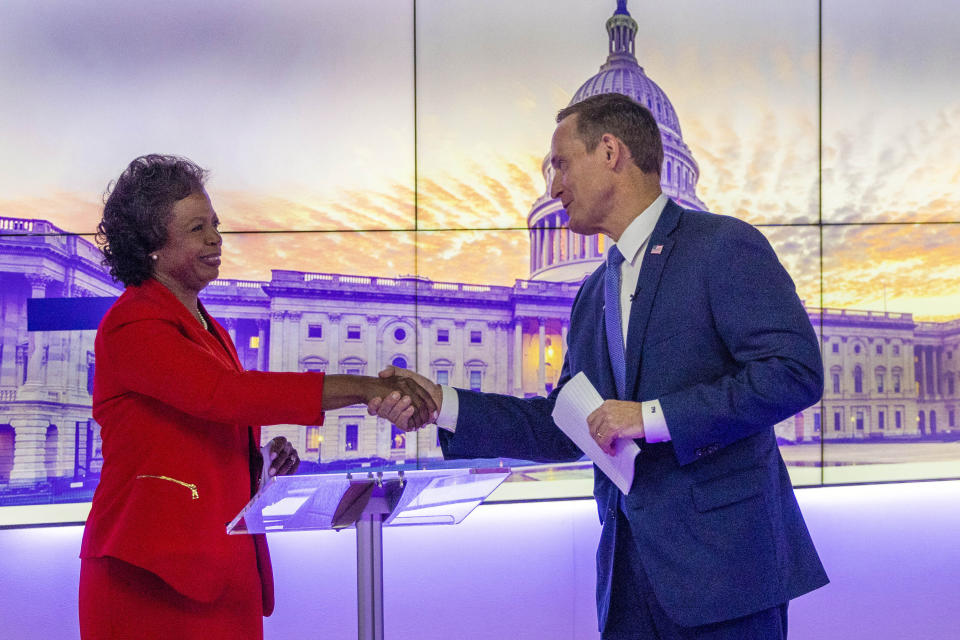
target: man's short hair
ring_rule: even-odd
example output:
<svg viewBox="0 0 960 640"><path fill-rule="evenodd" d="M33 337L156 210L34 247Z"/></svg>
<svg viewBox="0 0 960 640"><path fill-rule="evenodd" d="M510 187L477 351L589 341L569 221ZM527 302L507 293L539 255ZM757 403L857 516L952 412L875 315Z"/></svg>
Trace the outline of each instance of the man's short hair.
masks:
<svg viewBox="0 0 960 640"><path fill-rule="evenodd" d="M648 109L627 96L617 93L606 93L590 97L562 109L557 115L557 123L572 115L578 115L576 129L588 152L594 151L602 136L607 133L612 134L624 143L629 150L634 162L643 172L660 174L663 158L663 148L660 130L656 120Z"/></svg>

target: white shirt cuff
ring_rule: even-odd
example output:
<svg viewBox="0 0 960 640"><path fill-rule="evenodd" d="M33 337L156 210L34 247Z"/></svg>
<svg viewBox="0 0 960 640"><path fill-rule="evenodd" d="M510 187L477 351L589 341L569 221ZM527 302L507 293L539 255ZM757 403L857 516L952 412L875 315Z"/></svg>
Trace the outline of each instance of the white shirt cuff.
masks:
<svg viewBox="0 0 960 640"><path fill-rule="evenodd" d="M641 402L645 440L649 443L662 442L671 440L671 438L659 400ZM446 397L443 402L446 403Z"/></svg>
<svg viewBox="0 0 960 640"><path fill-rule="evenodd" d="M459 400L457 392L454 388L446 385L440 385L442 393L442 401L439 413L436 421L437 426L454 434L459 412Z"/></svg>

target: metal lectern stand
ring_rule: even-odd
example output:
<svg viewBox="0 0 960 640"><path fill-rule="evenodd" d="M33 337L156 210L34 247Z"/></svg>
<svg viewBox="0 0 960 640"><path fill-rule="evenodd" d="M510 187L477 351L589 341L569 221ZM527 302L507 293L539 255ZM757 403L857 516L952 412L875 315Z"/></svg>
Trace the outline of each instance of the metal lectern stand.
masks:
<svg viewBox="0 0 960 640"><path fill-rule="evenodd" d="M382 526L459 523L507 477L509 469L457 469L372 472L364 474L335 474L282 476L271 479L226 528L229 534L356 528L358 608L358 640L384 640L383 597L383 561Z"/></svg>

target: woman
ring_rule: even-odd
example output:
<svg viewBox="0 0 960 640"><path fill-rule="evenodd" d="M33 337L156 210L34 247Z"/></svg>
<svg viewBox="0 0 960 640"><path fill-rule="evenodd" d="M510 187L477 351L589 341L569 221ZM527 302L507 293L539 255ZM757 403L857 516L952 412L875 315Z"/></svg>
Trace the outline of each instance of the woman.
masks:
<svg viewBox="0 0 960 640"><path fill-rule="evenodd" d="M95 341L96 363L92 414L101 426L104 462L81 545L80 620L82 638L262 638L262 616L272 613L274 584L264 536L227 536L225 526L248 501L258 485L263 462L259 451L260 425L284 423L319 425L325 411L397 393L411 403L400 420L412 428L429 420L437 407L425 392L407 380L313 373L244 372L229 336L201 305L197 294L218 275L222 241L218 217L203 186L206 172L186 159L151 154L134 160L118 179L107 197L98 235L111 275L127 288L101 321ZM294 473L300 463L296 451L281 437L270 442L269 475Z"/></svg>

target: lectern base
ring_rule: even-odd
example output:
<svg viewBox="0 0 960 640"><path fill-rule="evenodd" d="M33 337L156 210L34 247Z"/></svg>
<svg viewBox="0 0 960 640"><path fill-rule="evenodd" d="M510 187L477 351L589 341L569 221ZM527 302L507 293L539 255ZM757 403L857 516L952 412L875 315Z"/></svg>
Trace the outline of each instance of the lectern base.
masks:
<svg viewBox="0 0 960 640"><path fill-rule="evenodd" d="M358 614L358 640L384 640L382 531L383 515L379 513L362 516L356 523Z"/></svg>

